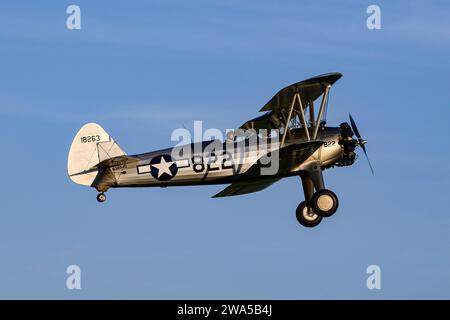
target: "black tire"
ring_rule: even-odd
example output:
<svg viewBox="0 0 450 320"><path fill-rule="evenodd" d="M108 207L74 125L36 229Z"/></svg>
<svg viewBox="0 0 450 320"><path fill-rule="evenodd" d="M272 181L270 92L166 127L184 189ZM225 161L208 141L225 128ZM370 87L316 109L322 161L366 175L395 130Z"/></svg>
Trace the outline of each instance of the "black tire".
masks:
<svg viewBox="0 0 450 320"><path fill-rule="evenodd" d="M298 206L296 210L296 217L298 221L302 226L310 228L316 226L321 222L322 218L322 217L314 213L310 207L309 209L309 207L305 201L302 201Z"/></svg>
<svg viewBox="0 0 450 320"><path fill-rule="evenodd" d="M97 200L98 202L103 203L105 200L106 202L106 195L103 193L99 193L97 196Z"/></svg>
<svg viewBox="0 0 450 320"><path fill-rule="evenodd" d="M329 217L333 215L337 211L339 204L338 198L335 193L327 189L323 189L316 192L313 196L311 200L311 206L314 212L318 215L322 217Z"/></svg>

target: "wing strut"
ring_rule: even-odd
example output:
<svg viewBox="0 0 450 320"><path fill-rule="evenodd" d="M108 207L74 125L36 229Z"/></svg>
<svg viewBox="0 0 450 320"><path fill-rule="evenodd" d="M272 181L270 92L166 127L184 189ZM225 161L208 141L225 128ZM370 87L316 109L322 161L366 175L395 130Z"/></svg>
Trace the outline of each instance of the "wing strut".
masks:
<svg viewBox="0 0 450 320"><path fill-rule="evenodd" d="M293 111L295 106L296 100L298 100L300 109L299 107L300 119L303 127L304 127L307 139L309 141L311 140L310 137L307 125L304 111L300 95L299 93L296 93L293 98L291 106L289 110L288 118L286 119L285 130L282 137L281 146L282 147L284 146L286 135L289 129L288 130L289 123L291 120Z"/></svg>
<svg viewBox="0 0 450 320"><path fill-rule="evenodd" d="M314 104L312 100L310 103L309 101L309 111L310 121L311 127L313 131L314 132L316 124L315 121L314 108Z"/></svg>
<svg viewBox="0 0 450 320"><path fill-rule="evenodd" d="M288 126L291 119L293 110L295 105L295 102L297 98L297 94L295 94L293 99L292 102L286 122L284 129L281 145L281 147L283 147L285 142L286 135L288 131Z"/></svg>
<svg viewBox="0 0 450 320"><path fill-rule="evenodd" d="M300 94L298 92L296 95L299 102L300 109L301 121L303 127L304 127L307 139L307 141L310 141L310 136L308 128L306 121L305 115L302 103ZM294 98L295 100L295 97Z"/></svg>
<svg viewBox="0 0 450 320"><path fill-rule="evenodd" d="M322 100L317 119L314 129L313 140L316 140L317 138L318 130L320 126L320 121L323 115L325 104L328 98L329 91L331 87L330 83L329 85L328 83L323 94Z"/></svg>

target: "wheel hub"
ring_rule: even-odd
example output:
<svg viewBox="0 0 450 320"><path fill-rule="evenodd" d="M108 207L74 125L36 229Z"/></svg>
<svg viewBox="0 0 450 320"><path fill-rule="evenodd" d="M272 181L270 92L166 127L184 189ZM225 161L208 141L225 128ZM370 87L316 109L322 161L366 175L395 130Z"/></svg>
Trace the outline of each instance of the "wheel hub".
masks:
<svg viewBox="0 0 450 320"><path fill-rule="evenodd" d="M321 210L325 212L331 210L333 207L334 203L333 198L329 195L328 195L324 194L326 195L321 195L317 200L317 207Z"/></svg>
<svg viewBox="0 0 450 320"><path fill-rule="evenodd" d="M310 221L314 221L317 217L317 215L309 208L305 206L303 209L303 215L306 220Z"/></svg>

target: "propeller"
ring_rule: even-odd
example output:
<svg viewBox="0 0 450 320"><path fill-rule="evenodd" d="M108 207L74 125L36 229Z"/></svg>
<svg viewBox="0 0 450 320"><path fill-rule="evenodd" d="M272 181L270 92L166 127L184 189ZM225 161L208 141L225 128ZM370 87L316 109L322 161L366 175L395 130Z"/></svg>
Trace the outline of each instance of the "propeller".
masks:
<svg viewBox="0 0 450 320"><path fill-rule="evenodd" d="M374 176L374 171L369 159L365 146L365 145L367 142L366 140L362 139L353 117L349 113L350 123L351 121L351 126L355 134L358 139L357 141L358 145L362 148L367 160L371 170L371 171Z"/></svg>

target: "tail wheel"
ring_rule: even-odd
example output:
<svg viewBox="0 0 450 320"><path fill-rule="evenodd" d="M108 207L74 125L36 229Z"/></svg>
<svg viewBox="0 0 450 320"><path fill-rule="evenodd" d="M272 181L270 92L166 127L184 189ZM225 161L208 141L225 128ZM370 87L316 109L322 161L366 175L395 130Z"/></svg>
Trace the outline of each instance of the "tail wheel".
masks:
<svg viewBox="0 0 450 320"><path fill-rule="evenodd" d="M314 227L318 225L321 221L322 217L313 212L313 211L310 207L305 201L302 201L298 206L296 210L296 217L298 221L302 226L307 227Z"/></svg>
<svg viewBox="0 0 450 320"><path fill-rule="evenodd" d="M337 211L339 204L338 199L335 193L327 189L323 189L316 192L313 196L311 200L311 206L314 212L318 215L322 217L329 217L333 215Z"/></svg>
<svg viewBox="0 0 450 320"><path fill-rule="evenodd" d="M97 196L97 201L101 203L105 201L106 201L106 195L103 193L99 193Z"/></svg>

